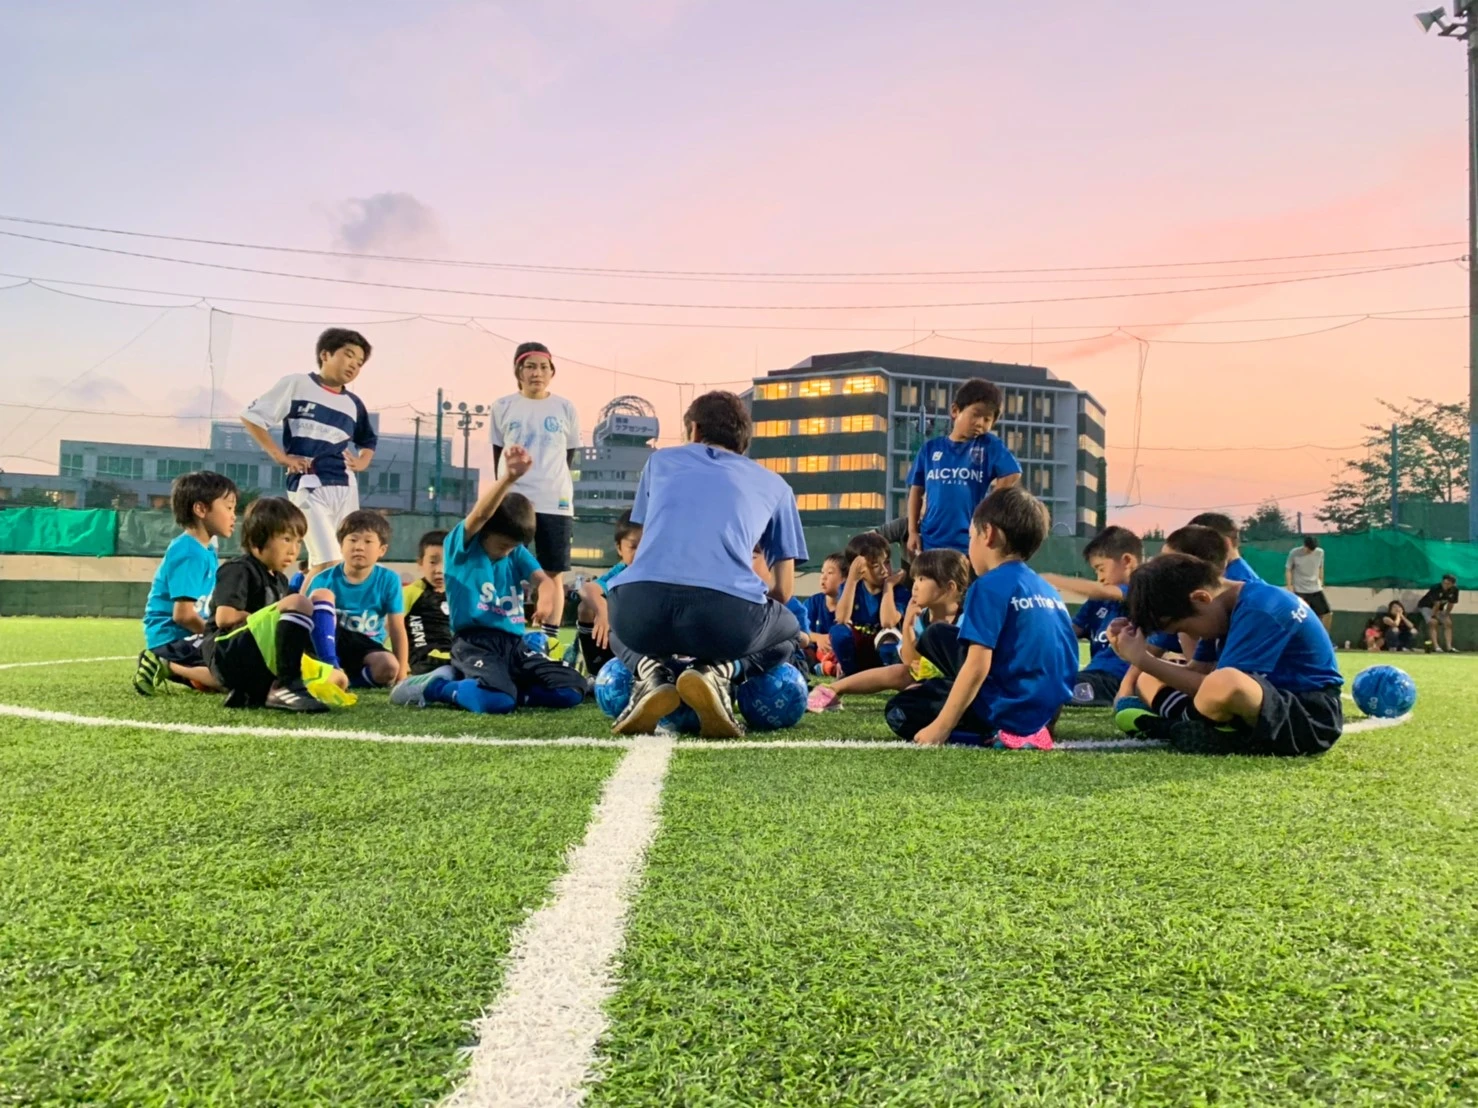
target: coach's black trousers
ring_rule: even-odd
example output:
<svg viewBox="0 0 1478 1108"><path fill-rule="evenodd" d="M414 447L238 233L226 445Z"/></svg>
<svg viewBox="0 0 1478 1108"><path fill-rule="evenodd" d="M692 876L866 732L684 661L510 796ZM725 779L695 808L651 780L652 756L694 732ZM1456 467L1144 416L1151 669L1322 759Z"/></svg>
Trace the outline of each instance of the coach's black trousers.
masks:
<svg viewBox="0 0 1478 1108"><path fill-rule="evenodd" d="M700 665L734 661L742 663L742 677L766 671L790 658L801 629L793 613L772 598L757 604L712 589L655 582L620 583L619 579L609 593L610 644L614 653L634 674L642 657L653 657L665 663L676 657L693 657Z"/></svg>

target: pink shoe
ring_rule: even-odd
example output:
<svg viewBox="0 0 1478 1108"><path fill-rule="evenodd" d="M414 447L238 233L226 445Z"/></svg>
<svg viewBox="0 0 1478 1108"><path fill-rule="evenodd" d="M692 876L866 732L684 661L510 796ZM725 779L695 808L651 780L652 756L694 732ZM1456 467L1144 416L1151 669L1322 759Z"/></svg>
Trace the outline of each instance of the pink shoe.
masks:
<svg viewBox="0 0 1478 1108"><path fill-rule="evenodd" d="M1051 751L1054 747L1053 740L1045 727L1032 734L1025 736L1014 735L1004 731L998 731L994 744L997 749L1019 750L1026 748L1030 748L1042 751Z"/></svg>
<svg viewBox="0 0 1478 1108"><path fill-rule="evenodd" d="M807 702L807 711L814 713L841 710L840 697L831 686L823 685L817 687L810 692Z"/></svg>

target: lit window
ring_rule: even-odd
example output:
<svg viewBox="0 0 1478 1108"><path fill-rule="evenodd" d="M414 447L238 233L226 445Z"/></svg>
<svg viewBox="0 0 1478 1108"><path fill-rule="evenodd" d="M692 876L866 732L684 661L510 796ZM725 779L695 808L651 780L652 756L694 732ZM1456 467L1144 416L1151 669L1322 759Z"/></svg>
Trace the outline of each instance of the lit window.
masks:
<svg viewBox="0 0 1478 1108"><path fill-rule="evenodd" d="M802 397L814 397L832 395L834 382L830 379L818 379L809 381L803 381L798 383L798 394Z"/></svg>
<svg viewBox="0 0 1478 1108"><path fill-rule="evenodd" d="M919 401L919 387L913 384L899 383L897 387L897 403L900 408L917 408Z"/></svg>
<svg viewBox="0 0 1478 1108"><path fill-rule="evenodd" d="M883 388L883 382L881 378L876 376L864 376L845 379L842 390L844 394L863 394L880 392Z"/></svg>
<svg viewBox="0 0 1478 1108"><path fill-rule="evenodd" d="M572 547L570 551L571 560L581 560L591 562L602 562L606 556L601 548L585 547Z"/></svg>

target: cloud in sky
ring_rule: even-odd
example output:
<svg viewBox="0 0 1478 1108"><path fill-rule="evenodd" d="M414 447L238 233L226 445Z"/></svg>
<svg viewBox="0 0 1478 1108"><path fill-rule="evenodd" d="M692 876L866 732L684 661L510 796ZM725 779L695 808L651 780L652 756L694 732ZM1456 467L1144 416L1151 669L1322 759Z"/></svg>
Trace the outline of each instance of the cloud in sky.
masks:
<svg viewBox="0 0 1478 1108"><path fill-rule="evenodd" d="M436 247L441 241L437 218L432 209L410 194L403 192L380 192L367 197L347 199L341 207L340 222L334 237L335 248L358 253L382 253Z"/></svg>

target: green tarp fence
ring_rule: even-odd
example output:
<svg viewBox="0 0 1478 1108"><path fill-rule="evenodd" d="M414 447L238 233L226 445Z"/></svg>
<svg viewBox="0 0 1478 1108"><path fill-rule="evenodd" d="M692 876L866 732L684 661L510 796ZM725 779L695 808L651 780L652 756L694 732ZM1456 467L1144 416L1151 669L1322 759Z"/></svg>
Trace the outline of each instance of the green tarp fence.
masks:
<svg viewBox="0 0 1478 1108"><path fill-rule="evenodd" d="M159 558L179 531L169 513L149 510L81 510L29 507L0 510L0 554L43 554L100 557L111 555ZM1358 534L1320 536L1325 555L1326 583L1330 587L1426 588L1448 573L1454 574L1462 588L1478 588L1478 546L1466 543L1424 539L1393 531L1375 531ZM573 530L574 563L583 566L605 566L615 561L613 524L602 521L577 521ZM1052 536L1031 562L1042 572L1087 573L1081 555L1085 539ZM399 514L391 517L393 536L387 561L414 562L419 536L437 525L434 517L426 514ZM1287 553L1299 543L1295 538L1243 545L1244 556L1264 579L1282 584ZM814 569L826 554L844 548L852 532L838 527L810 527L805 533ZM232 556L240 550L234 537L221 542L221 555ZM455 524L456 517L446 516L439 523L445 529ZM1146 548L1152 554L1161 544L1151 541Z"/></svg>
<svg viewBox="0 0 1478 1108"><path fill-rule="evenodd" d="M43 554L94 557L106 557L116 554L117 511L99 509L79 510L39 507L22 507L0 511L0 554Z"/></svg>

